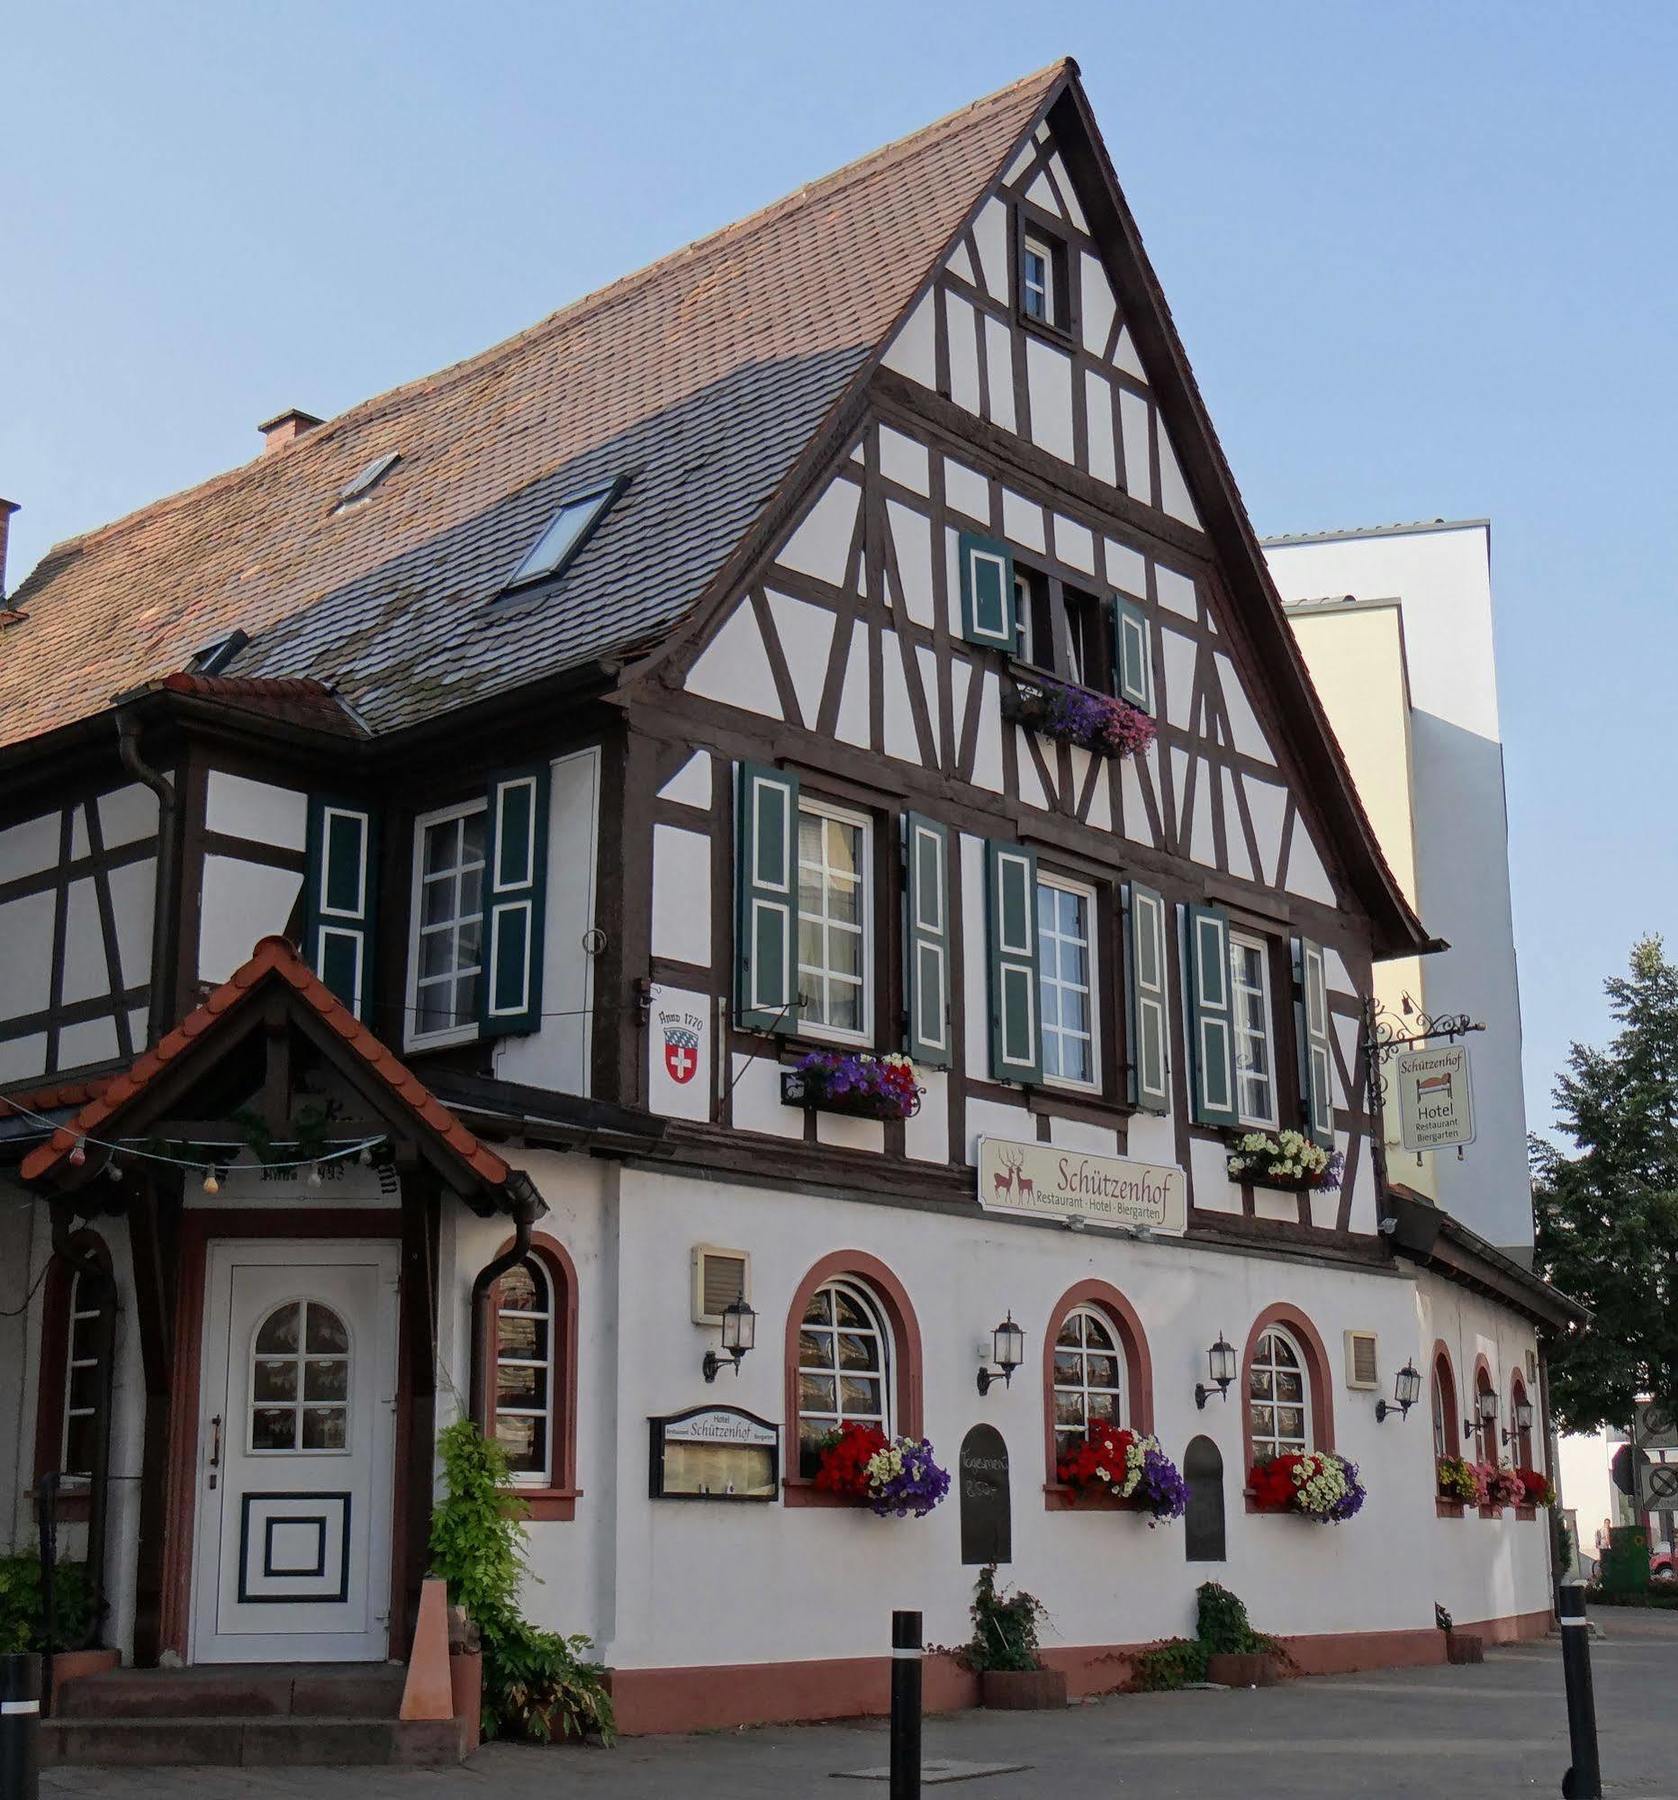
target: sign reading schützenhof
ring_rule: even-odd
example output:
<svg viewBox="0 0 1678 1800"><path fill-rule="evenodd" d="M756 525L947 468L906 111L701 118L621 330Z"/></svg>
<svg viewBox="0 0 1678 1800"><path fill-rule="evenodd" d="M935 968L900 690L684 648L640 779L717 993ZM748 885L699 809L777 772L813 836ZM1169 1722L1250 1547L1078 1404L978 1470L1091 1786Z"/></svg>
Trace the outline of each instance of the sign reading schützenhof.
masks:
<svg viewBox="0 0 1678 1800"><path fill-rule="evenodd" d="M1088 1224L1143 1229L1166 1235L1183 1235L1187 1225L1186 1178L1181 1166L1157 1165L1072 1150L1051 1145L982 1137L978 1149L978 1199L985 1209L1026 1215L1084 1219Z"/></svg>
<svg viewBox="0 0 1678 1800"><path fill-rule="evenodd" d="M1399 1097L1402 1148L1414 1152L1472 1144L1475 1137L1472 1097L1470 1052L1466 1045L1455 1044L1443 1047L1405 1050L1396 1057L1395 1071Z"/></svg>

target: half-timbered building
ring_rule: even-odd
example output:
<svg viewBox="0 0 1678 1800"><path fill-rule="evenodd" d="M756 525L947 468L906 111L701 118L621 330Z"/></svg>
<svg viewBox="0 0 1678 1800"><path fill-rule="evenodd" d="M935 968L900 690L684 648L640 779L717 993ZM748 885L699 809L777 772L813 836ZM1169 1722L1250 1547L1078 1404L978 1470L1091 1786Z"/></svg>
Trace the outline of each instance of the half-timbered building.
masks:
<svg viewBox="0 0 1678 1800"><path fill-rule="evenodd" d="M60 1471L67 1538L102 1570L105 1639L135 1661L309 1663L402 1656L425 1563L436 1429L468 1410L505 1444L530 1516L533 1618L594 1637L628 1730L852 1712L884 1703L887 1610L919 1606L935 1641L963 1638L975 1562L995 1553L1049 1607L1049 1655L1087 1692L1122 1678L1124 1650L1189 1629L1196 1584L1223 1579L1308 1670L1441 1657L1433 1604L1505 1636L1548 1619L1546 1534L1510 1509L1443 1531L1427 1405L1402 1418L1394 1378L1460 1361L1432 1403L1441 1445L1461 1439L1478 1375L1537 1394L1537 1355L1573 1310L1463 1225L1387 1191L1362 1026L1374 963L1433 947L1382 855L1304 666L1071 62L1041 72L591 296L495 349L326 421L285 413L253 463L55 548L0 609L0 1146L5 1527L21 1543ZM931 1438L962 1490L923 1519L877 1518L815 1483L821 1438L846 1421ZM1156 1434L1191 1482L1187 1528L1081 1503L1056 1472L1067 1445L1104 1417ZM1332 1529L1263 1511L1247 1487L1258 1458L1333 1449L1361 1467L1369 1503ZM1338 1185L1255 1181L1238 1139L1290 1131L1337 1160ZM826 1077L906 1056L917 1104L893 1117ZM975 1385L1005 1319L1024 1330L1024 1362ZM928 1693L957 1704L970 1678L940 1662Z"/></svg>

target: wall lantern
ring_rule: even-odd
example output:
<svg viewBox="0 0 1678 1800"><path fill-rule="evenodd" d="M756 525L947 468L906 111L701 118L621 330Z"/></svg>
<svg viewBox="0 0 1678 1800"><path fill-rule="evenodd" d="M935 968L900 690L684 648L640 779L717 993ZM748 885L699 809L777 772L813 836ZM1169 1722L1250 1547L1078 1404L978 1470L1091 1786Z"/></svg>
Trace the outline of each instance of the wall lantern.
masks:
<svg viewBox="0 0 1678 1800"><path fill-rule="evenodd" d="M1530 1433L1534 1422L1535 1412L1532 1403L1524 1398L1513 1405L1513 1425L1501 1432L1502 1441L1506 1444L1517 1441L1523 1434Z"/></svg>
<svg viewBox="0 0 1678 1800"><path fill-rule="evenodd" d="M1496 1425L1499 1411L1499 1402L1495 1390L1486 1387L1478 1392L1475 1400L1474 1417L1465 1423L1464 1430L1465 1438L1472 1438L1481 1427L1488 1429Z"/></svg>
<svg viewBox="0 0 1678 1800"><path fill-rule="evenodd" d="M722 1350L732 1358L732 1367L737 1377L743 1356L754 1347L756 1313L743 1298L737 1298L724 1308L721 1315ZM722 1356L715 1351L707 1351L702 1363L702 1372L706 1383L714 1382L719 1371L725 1366Z"/></svg>
<svg viewBox="0 0 1678 1800"><path fill-rule="evenodd" d="M982 1396L987 1394L991 1385L1000 1378L1005 1385L1011 1385L1011 1374L1023 1363L1024 1341L1023 1329L1013 1321L1010 1310L1003 1322L994 1328L992 1354L997 1367L993 1370L981 1364L977 1377L977 1391Z"/></svg>
<svg viewBox="0 0 1678 1800"><path fill-rule="evenodd" d="M1221 1331L1217 1340L1207 1353L1209 1374L1212 1385L1196 1384L1195 1397L1197 1408L1203 1410L1214 1391L1227 1400L1227 1393L1237 1373L1237 1359L1235 1349L1226 1341Z"/></svg>
<svg viewBox="0 0 1678 1800"><path fill-rule="evenodd" d="M1384 1422L1385 1417L1396 1407L1402 1419L1407 1418L1408 1412L1419 1400L1422 1382L1421 1376L1410 1359L1395 1377L1395 1400L1392 1404L1383 1399L1377 1402L1375 1412L1377 1422Z"/></svg>

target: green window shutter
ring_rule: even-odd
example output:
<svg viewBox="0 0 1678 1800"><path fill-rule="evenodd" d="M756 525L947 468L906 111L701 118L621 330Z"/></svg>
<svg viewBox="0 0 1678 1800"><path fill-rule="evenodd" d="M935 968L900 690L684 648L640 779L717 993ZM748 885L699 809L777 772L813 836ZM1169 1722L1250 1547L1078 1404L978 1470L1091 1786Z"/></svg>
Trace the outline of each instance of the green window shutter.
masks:
<svg viewBox="0 0 1678 1800"><path fill-rule="evenodd" d="M1158 1113L1170 1112L1169 1031L1165 901L1156 891L1132 881L1124 889L1126 986L1130 1058L1129 1099L1138 1109Z"/></svg>
<svg viewBox="0 0 1678 1800"><path fill-rule="evenodd" d="M540 1026L544 951L550 771L546 764L503 772L492 778L488 791L485 845L483 948L484 971L480 986L480 1030L487 1036L534 1032Z"/></svg>
<svg viewBox="0 0 1678 1800"><path fill-rule="evenodd" d="M1036 865L1034 852L1014 843L990 841L987 845L987 914L992 1078L1031 1084L1042 1079L1036 933Z"/></svg>
<svg viewBox="0 0 1678 1800"><path fill-rule="evenodd" d="M790 1031L797 1023L797 969L798 913L797 862L799 785L796 775L744 762L738 768L736 803L736 1021L745 1030Z"/></svg>
<svg viewBox="0 0 1678 1800"><path fill-rule="evenodd" d="M959 538L960 580L963 637L974 644L1002 649L1012 655L1017 643L1012 555L1006 544L963 531Z"/></svg>
<svg viewBox="0 0 1678 1800"><path fill-rule="evenodd" d="M1320 1147L1333 1149L1335 1128L1332 1055L1324 954L1321 946L1303 937L1294 941L1294 967L1296 987L1296 1035L1298 1040L1302 1105L1308 1135Z"/></svg>
<svg viewBox="0 0 1678 1800"><path fill-rule="evenodd" d="M1189 1048L1193 1071L1192 1112L1197 1123L1230 1127L1238 1123L1235 1086L1233 1017L1229 964L1229 928L1227 914L1219 907L1187 906L1186 971L1189 1006Z"/></svg>
<svg viewBox="0 0 1678 1800"><path fill-rule="evenodd" d="M904 817L905 887L905 990L907 1005L906 1049L913 1060L930 1067L947 1068L951 1062L949 990L950 936L947 827L912 811Z"/></svg>
<svg viewBox="0 0 1678 1800"><path fill-rule="evenodd" d="M304 961L358 1019L366 1019L371 995L372 943L376 874L376 827L373 815L366 807L328 797L310 796L307 814Z"/></svg>
<svg viewBox="0 0 1678 1800"><path fill-rule="evenodd" d="M1137 603L1122 596L1113 599L1115 689L1119 697L1148 713L1153 713L1153 699L1150 622L1146 611Z"/></svg>

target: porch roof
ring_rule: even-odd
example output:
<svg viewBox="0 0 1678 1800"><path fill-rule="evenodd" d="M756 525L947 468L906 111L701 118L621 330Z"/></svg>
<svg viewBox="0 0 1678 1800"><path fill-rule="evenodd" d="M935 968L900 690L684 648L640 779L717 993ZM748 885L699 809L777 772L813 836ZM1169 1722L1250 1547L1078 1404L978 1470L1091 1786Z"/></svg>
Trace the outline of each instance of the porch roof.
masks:
<svg viewBox="0 0 1678 1800"><path fill-rule="evenodd" d="M116 1129L163 1072L250 1002L254 993L278 981L291 989L377 1079L381 1087L446 1154L464 1177L500 1197L515 1175L508 1162L481 1142L313 973L285 938L270 935L259 942L251 958L179 1025L123 1073L112 1078L45 1142L31 1151L19 1169L25 1182L44 1182L62 1168L79 1141Z"/></svg>

